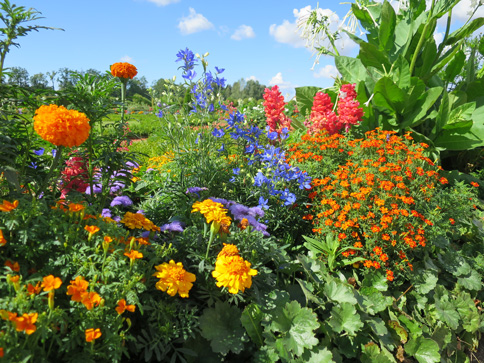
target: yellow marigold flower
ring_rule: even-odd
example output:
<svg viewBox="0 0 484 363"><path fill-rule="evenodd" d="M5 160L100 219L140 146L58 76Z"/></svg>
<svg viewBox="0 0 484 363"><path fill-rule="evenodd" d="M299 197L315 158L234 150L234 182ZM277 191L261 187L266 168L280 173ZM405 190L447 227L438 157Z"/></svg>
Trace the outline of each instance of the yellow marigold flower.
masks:
<svg viewBox="0 0 484 363"><path fill-rule="evenodd" d="M111 74L115 77L130 79L134 78L137 74L137 68L133 65L129 63L125 62L117 62L119 63L115 63L110 67L111 71Z"/></svg>
<svg viewBox="0 0 484 363"><path fill-rule="evenodd" d="M43 282L42 280L41 286L45 292L51 291L60 287L62 283L61 279L52 275L47 275L49 276L43 277Z"/></svg>
<svg viewBox="0 0 484 363"><path fill-rule="evenodd" d="M24 313L22 316L16 317L12 320L16 327L16 330L20 332L23 331L28 335L32 334L36 331L36 327L35 324L37 320L38 316L38 313Z"/></svg>
<svg viewBox="0 0 484 363"><path fill-rule="evenodd" d="M160 279L156 284L156 288L162 291L166 291L171 296L175 296L177 292L183 298L187 298L189 290L191 289L196 278L194 274L188 272L183 268L183 264L181 262L175 263L173 259L168 263L164 263L155 267L158 271L152 275Z"/></svg>
<svg viewBox="0 0 484 363"><path fill-rule="evenodd" d="M224 247L223 248L218 255L217 258L219 258L223 256L227 257L230 256L237 256L239 255L239 251L237 247L233 244L229 244L223 243Z"/></svg>
<svg viewBox="0 0 484 363"><path fill-rule="evenodd" d="M223 286L229 288L229 293L236 294L240 291L244 292L246 288L250 288L252 284L252 276L257 275L257 270L249 268L251 267L250 262L246 261L240 256L223 256L218 258L217 259L215 269L212 273L212 275L217 281L217 286L222 287Z"/></svg>
<svg viewBox="0 0 484 363"><path fill-rule="evenodd" d="M207 199L202 202L195 202L192 206L192 213L197 212L199 212L206 217L207 215L216 211L223 210L224 210L223 205L223 204L216 202L215 202L210 199ZM207 223L211 223L208 220Z"/></svg>
<svg viewBox="0 0 484 363"><path fill-rule="evenodd" d="M64 146L69 147L78 146L85 142L89 136L90 128L89 120L84 113L79 112L75 110L69 110L62 106L52 105L43 105L38 108L34 117L34 128L41 138L57 146Z"/></svg>
<svg viewBox="0 0 484 363"><path fill-rule="evenodd" d="M7 242L5 238L4 237L2 230L0 228L0 246L4 246Z"/></svg>
<svg viewBox="0 0 484 363"><path fill-rule="evenodd" d="M128 257L132 260L139 259L143 258L143 254L142 253L135 250L131 250L130 252L125 252L124 255Z"/></svg>
<svg viewBox="0 0 484 363"><path fill-rule="evenodd" d="M85 330L85 336L86 342L91 342L101 337L102 334L99 328L93 329L95 328L92 328Z"/></svg>
<svg viewBox="0 0 484 363"><path fill-rule="evenodd" d="M89 284L89 282L85 280L82 276L77 276L75 280L70 281L71 285L67 285L67 295L71 295L71 299L72 301L81 302L83 298L83 295L87 293L87 289Z"/></svg>
<svg viewBox="0 0 484 363"><path fill-rule="evenodd" d="M122 299L118 301L118 305L115 309L120 316L122 314L127 310L131 312L134 312L136 307L135 305L127 305L125 299Z"/></svg>
<svg viewBox="0 0 484 363"><path fill-rule="evenodd" d="M16 209L19 203L18 200L16 200L12 203L5 200L3 200L3 202L0 206L0 211L5 212L9 212L12 210Z"/></svg>
<svg viewBox="0 0 484 363"><path fill-rule="evenodd" d="M202 202L195 202L192 206L192 213L196 212L200 212L205 218L208 224L214 222L211 227L214 233L218 232L221 226L223 227L222 231L225 233L228 233L228 229L231 223L231 218L226 215L227 209L223 209L223 204L215 202L210 199L207 199Z"/></svg>
<svg viewBox="0 0 484 363"><path fill-rule="evenodd" d="M144 229L150 231L160 231L160 228L148 219L141 213L136 213L126 212L123 218L120 222L124 224L131 229Z"/></svg>

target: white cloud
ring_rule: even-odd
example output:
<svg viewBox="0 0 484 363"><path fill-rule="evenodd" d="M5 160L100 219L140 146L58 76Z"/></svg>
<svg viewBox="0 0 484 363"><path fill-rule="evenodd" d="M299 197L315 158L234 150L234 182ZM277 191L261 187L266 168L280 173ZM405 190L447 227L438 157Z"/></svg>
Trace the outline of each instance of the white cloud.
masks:
<svg viewBox="0 0 484 363"><path fill-rule="evenodd" d="M179 2L181 0L146 0L149 2L156 4L158 6L165 6L170 4Z"/></svg>
<svg viewBox="0 0 484 363"><path fill-rule="evenodd" d="M201 14L196 13L196 12L193 8L189 8L189 15L181 19L178 25L178 27L183 35L187 35L205 30L211 29L215 26L206 18Z"/></svg>
<svg viewBox="0 0 484 363"><path fill-rule="evenodd" d="M254 81L258 81L258 80L254 75L250 75L252 76L245 78L246 81L252 80Z"/></svg>
<svg viewBox="0 0 484 363"><path fill-rule="evenodd" d="M269 33L274 37L277 42L283 43L291 45L296 48L304 47L305 43L303 39L299 35L297 32L297 27L296 23L291 23L285 19L281 25L272 24L269 29Z"/></svg>
<svg viewBox="0 0 484 363"><path fill-rule="evenodd" d="M466 21L472 13L473 11L479 3L479 1L475 2L470 0L460 0L457 4L453 9L452 13L452 17L458 20L462 21ZM484 8L482 5L476 12L473 17L473 19L479 17L484 17Z"/></svg>
<svg viewBox="0 0 484 363"><path fill-rule="evenodd" d="M231 39L238 40L246 39L249 38L253 38L255 37L255 33L252 27L250 26L244 25L240 25L242 26L239 26L231 37Z"/></svg>
<svg viewBox="0 0 484 363"><path fill-rule="evenodd" d="M269 85L272 86L277 85L281 90L285 89L289 89L294 88L294 85L291 84L291 82L285 81L283 80L282 73L280 72L278 72L274 77L273 76L269 82Z"/></svg>
<svg viewBox="0 0 484 363"><path fill-rule="evenodd" d="M315 78L328 78L333 79L337 77L339 73L336 67L332 65L328 64L321 68L316 72L313 74Z"/></svg>
<svg viewBox="0 0 484 363"><path fill-rule="evenodd" d="M133 58L129 56L126 55L120 58L121 62L124 62L133 63Z"/></svg>

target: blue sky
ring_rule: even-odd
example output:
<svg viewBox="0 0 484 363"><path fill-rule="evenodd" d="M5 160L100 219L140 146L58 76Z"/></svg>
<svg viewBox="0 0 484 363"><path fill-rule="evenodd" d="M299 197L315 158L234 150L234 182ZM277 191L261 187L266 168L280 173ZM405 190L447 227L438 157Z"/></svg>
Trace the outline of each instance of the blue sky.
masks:
<svg viewBox="0 0 484 363"><path fill-rule="evenodd" d="M332 86L335 70L332 57L322 57L312 71L315 59L303 40L295 32L297 18L317 6L317 2L258 0L229 1L157 0L85 0L77 2L66 0L17 0L12 3L41 11L43 19L37 20L35 24L61 28L65 30L40 30L19 39L20 48L12 48L6 59L5 67L22 67L28 70L30 76L65 68L80 71L92 68L102 71L108 70L110 64L122 61L130 62L138 68L138 76L145 76L149 85L161 78L181 77L175 54L181 49L189 48L195 53L202 54L209 51L208 68L213 70L215 66L226 69L223 75L229 84L241 79L255 79L267 86L278 85L287 99L294 94L294 87L309 86L327 87ZM319 3L320 8L335 12L333 16L335 24L343 19L351 5L334 0L326 0ZM459 13L465 14L470 6L470 0L462 0L454 12L455 19L459 19ZM354 55L358 51L352 42L345 41L343 54Z"/></svg>

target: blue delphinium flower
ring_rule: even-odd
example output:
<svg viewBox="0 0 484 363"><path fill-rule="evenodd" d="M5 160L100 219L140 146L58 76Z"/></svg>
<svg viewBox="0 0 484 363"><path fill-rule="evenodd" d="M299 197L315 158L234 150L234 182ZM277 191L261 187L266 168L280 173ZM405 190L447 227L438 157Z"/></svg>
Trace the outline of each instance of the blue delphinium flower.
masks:
<svg viewBox="0 0 484 363"><path fill-rule="evenodd" d="M163 116L163 113L161 109L160 109L158 113L156 113L156 116L160 118L164 117Z"/></svg>
<svg viewBox="0 0 484 363"><path fill-rule="evenodd" d="M256 174L256 175L254 179L254 186L260 187L261 186L268 181L265 175L260 171Z"/></svg>
<svg viewBox="0 0 484 363"><path fill-rule="evenodd" d="M278 134L277 131L274 131L267 134L267 135L270 140L276 140L278 138Z"/></svg>
<svg viewBox="0 0 484 363"><path fill-rule="evenodd" d="M215 137L219 138L224 136L225 134L224 129L213 128L215 129L212 131L212 135Z"/></svg>
<svg viewBox="0 0 484 363"><path fill-rule="evenodd" d="M176 62L183 61L184 61L184 65L180 67L186 72L194 68L194 66L196 62L195 55L192 51L187 48L185 50L181 50L177 53L177 57Z"/></svg>
<svg viewBox="0 0 484 363"><path fill-rule="evenodd" d="M35 162L31 162L29 165L30 168L36 169L38 166L39 165Z"/></svg>
<svg viewBox="0 0 484 363"><path fill-rule="evenodd" d="M125 207L130 206L133 204L132 200L127 196L116 196L112 201L110 205L112 207L117 206L117 205Z"/></svg>
<svg viewBox="0 0 484 363"><path fill-rule="evenodd" d="M264 199L263 195L262 197L261 195L259 198L258 204L259 203L258 207L262 209L269 209L268 203L268 199Z"/></svg>
<svg viewBox="0 0 484 363"><path fill-rule="evenodd" d="M215 66L215 69L218 74L219 74L223 73L225 69L223 68L219 68Z"/></svg>
<svg viewBox="0 0 484 363"><path fill-rule="evenodd" d="M36 155L40 156L44 154L45 149L44 148L40 148L37 150L33 150L33 153Z"/></svg>
<svg viewBox="0 0 484 363"><path fill-rule="evenodd" d="M57 150L56 149L52 149L51 152L53 157L55 158L56 154L57 154Z"/></svg>
<svg viewBox="0 0 484 363"><path fill-rule="evenodd" d="M190 81L191 81L196 77L197 73L195 71L189 70L183 74L182 77Z"/></svg>

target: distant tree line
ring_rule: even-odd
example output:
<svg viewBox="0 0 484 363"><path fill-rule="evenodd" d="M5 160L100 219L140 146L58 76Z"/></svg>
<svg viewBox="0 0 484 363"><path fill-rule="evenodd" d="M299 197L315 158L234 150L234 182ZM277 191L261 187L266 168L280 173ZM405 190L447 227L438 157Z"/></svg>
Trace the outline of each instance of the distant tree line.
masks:
<svg viewBox="0 0 484 363"><path fill-rule="evenodd" d="M11 67L5 73L5 83L33 89L51 89L60 91L68 89L74 86L76 82L76 73L81 75L88 74L102 76L103 73L94 69L89 69L85 71L77 71L66 68L61 68L56 71L35 74L30 76L28 71L24 68L20 67ZM146 78L142 76L128 81L127 90L127 98L132 101L152 105L152 97L161 99L164 92L167 92L171 81L161 78L149 86ZM250 98L256 100L262 99L266 87L255 80L248 80L240 79L231 85L219 90L224 99L233 101L249 99ZM183 97L186 91L183 85L177 85L177 87L171 88L171 92L175 92L178 97Z"/></svg>

